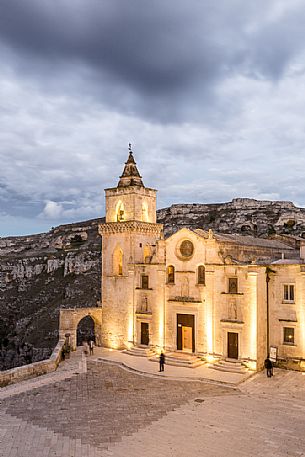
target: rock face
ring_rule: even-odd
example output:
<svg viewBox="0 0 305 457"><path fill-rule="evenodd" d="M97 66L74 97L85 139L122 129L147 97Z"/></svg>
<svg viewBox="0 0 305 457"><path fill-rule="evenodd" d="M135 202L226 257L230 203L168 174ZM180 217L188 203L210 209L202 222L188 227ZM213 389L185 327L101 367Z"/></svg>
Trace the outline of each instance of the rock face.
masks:
<svg viewBox="0 0 305 457"><path fill-rule="evenodd" d="M282 201L259 201L254 199L242 198L232 199L232 202L216 204L175 204L168 208L162 209L158 211L158 222L165 224L165 231L166 235L170 235L183 227L211 229L224 233L240 233L248 235L265 237L276 234L282 234L305 237L305 208L298 208L292 202Z"/></svg>
<svg viewBox="0 0 305 457"><path fill-rule="evenodd" d="M59 226L46 233L31 236L0 238L0 368L2 370L47 358L58 341L58 316L60 307L89 307L98 305L100 301L101 238L98 234L98 225L104 219L96 219L80 223ZM272 235L281 234L305 237L305 208L296 208L292 202L279 202L259 201L251 199L235 199L231 202L219 204L178 204L158 211L157 218L159 223L164 223L164 233L168 236L183 227L211 229L225 233L241 233L249 235L266 237Z"/></svg>
<svg viewBox="0 0 305 457"><path fill-rule="evenodd" d="M59 307L96 306L100 301L100 291L101 239L96 228L101 220L93 220L83 223L60 226L45 234L22 237L12 237L0 239L0 310L1 314L0 327L0 369L6 369L40 360L49 356L58 339L58 323Z"/></svg>

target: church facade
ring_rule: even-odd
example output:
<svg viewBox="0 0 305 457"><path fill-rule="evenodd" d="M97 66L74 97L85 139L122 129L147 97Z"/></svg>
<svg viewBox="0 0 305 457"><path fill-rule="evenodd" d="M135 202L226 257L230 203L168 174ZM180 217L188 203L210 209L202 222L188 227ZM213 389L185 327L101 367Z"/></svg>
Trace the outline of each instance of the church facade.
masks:
<svg viewBox="0 0 305 457"><path fill-rule="evenodd" d="M302 366L305 355L305 246L301 240L299 244L276 239L263 239L247 236L223 234L201 229L192 230L184 228L165 239L162 225L156 222L156 190L145 187L130 149L129 156L117 186L106 190L106 222L99 227L99 232L102 237L102 311L101 342L103 346L119 349L135 346L151 348L157 352L163 350L173 352L178 351L200 355L207 360L226 359L239 361L253 369L260 369L270 349L275 350L279 359Z"/></svg>

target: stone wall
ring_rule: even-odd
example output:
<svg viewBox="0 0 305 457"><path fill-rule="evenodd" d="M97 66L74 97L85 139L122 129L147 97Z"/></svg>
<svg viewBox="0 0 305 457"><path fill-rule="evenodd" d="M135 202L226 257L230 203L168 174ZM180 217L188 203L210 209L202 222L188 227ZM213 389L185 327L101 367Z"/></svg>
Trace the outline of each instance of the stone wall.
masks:
<svg viewBox="0 0 305 457"><path fill-rule="evenodd" d="M23 366L0 372L0 388L2 387L28 379L52 372L56 370L61 360L61 354L64 343L64 339L60 340L54 349L49 359L34 363L28 364Z"/></svg>

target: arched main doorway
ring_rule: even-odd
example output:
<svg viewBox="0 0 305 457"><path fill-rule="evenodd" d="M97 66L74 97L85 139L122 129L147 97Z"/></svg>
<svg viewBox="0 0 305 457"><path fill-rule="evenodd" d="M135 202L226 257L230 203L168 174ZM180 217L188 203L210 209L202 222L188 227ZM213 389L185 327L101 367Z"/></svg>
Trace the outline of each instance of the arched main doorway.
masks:
<svg viewBox="0 0 305 457"><path fill-rule="evenodd" d="M64 342L66 333L70 333L70 342L72 350L76 350L76 346L81 343L84 339L93 338L97 347L102 344L102 307L87 307L85 308L80 308L60 309L59 335L60 339Z"/></svg>
<svg viewBox="0 0 305 457"><path fill-rule="evenodd" d="M95 337L95 324L93 319L90 315L86 315L88 316L83 317L78 324L77 329L77 346L81 346L84 341L88 341L92 340L95 342L96 338Z"/></svg>

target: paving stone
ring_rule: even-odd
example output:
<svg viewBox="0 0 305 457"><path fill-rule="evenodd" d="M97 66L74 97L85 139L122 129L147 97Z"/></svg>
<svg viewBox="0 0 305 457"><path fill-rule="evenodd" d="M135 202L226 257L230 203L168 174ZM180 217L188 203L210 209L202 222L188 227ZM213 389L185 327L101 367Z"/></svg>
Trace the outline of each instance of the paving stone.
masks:
<svg viewBox="0 0 305 457"><path fill-rule="evenodd" d="M300 373L275 370L275 376L270 380L262 372L240 386L239 390L200 382L170 380L154 376L141 376L108 363L96 362L89 359L87 372L75 374L66 370L64 378L59 372L35 382L30 380L22 386L3 392L0 410L0 457L102 457L106 456L143 457L170 456L181 457L187 455L221 457L257 456L294 457L305 456L304 426L305 422L305 377Z"/></svg>
<svg viewBox="0 0 305 457"><path fill-rule="evenodd" d="M198 382L170 381L165 381L161 378L139 376L138 374L124 370L117 366L99 362L89 362L87 372L57 381L52 384L44 383L39 387L10 396L1 402L1 408L8 416L18 418L24 424L30 424L52 432L49 437L50 456L57 453L59 455L63 452L64 442L58 445L58 435L71 438L77 442L74 451L75 457L82 454L82 446L90 445L97 447L106 448L116 442L120 441L122 436L131 434L159 419L166 414L196 397L201 396L232 394L232 390L224 387L214 386ZM38 444L35 436L31 436L29 430L28 434L32 449ZM83 447L88 455L88 447Z"/></svg>

